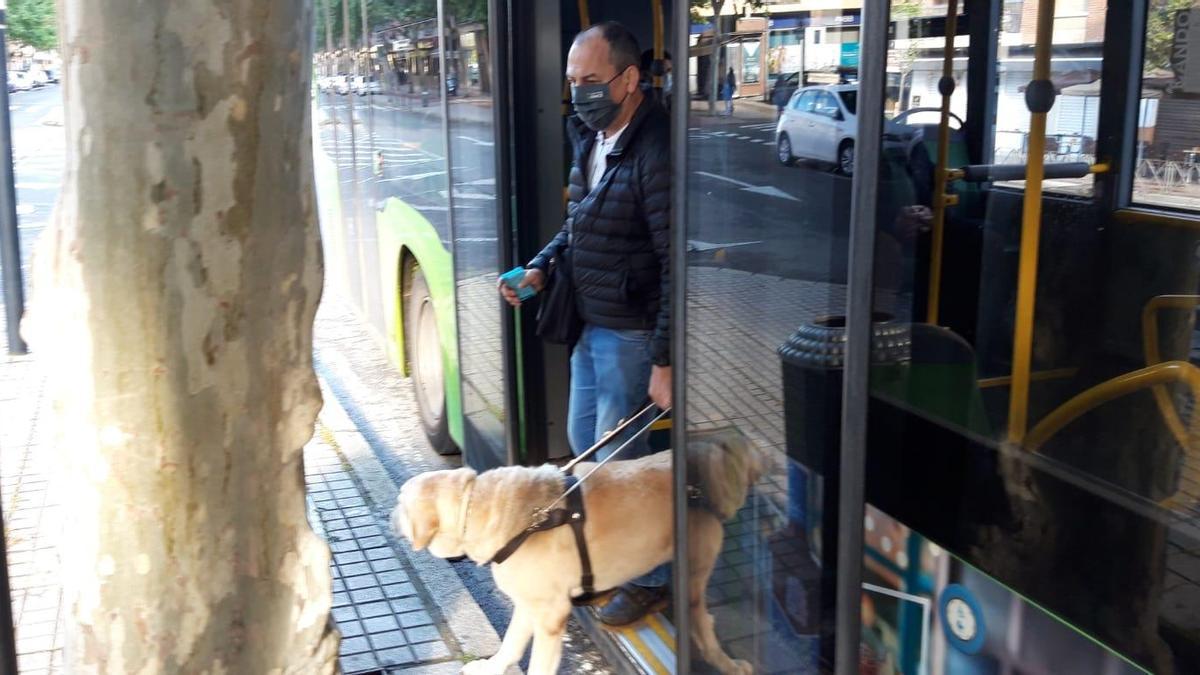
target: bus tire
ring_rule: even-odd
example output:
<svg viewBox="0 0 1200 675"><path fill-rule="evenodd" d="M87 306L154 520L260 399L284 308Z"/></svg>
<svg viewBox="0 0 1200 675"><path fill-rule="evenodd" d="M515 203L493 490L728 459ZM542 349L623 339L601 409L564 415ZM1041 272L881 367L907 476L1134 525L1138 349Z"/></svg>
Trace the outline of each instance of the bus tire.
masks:
<svg viewBox="0 0 1200 675"><path fill-rule="evenodd" d="M413 262L409 268L409 289L404 306L405 343L410 372L421 425L429 443L437 453L445 455L458 452L449 436L445 390L445 382L440 339L436 321L436 313L427 282L419 264Z"/></svg>

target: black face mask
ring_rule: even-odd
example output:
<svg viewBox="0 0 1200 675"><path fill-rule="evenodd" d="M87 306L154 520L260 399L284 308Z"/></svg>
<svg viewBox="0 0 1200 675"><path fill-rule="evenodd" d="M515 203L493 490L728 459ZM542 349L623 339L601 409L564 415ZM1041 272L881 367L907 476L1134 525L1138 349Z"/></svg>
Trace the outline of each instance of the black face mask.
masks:
<svg viewBox="0 0 1200 675"><path fill-rule="evenodd" d="M600 131L609 127L619 112L620 106L624 100L617 102L612 99L609 85L626 71L622 71L605 83L572 85L572 103L581 120L593 131Z"/></svg>

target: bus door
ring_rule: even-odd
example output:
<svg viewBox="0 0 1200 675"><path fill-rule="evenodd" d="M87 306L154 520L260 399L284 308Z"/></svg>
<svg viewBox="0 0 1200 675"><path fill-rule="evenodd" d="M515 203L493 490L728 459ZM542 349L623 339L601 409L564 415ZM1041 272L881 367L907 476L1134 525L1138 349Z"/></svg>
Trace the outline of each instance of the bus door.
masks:
<svg viewBox="0 0 1200 675"><path fill-rule="evenodd" d="M720 76L691 79L674 176L683 193L675 284L679 284L676 446L706 429L727 428L767 453L766 469L726 531L704 598L723 650L765 672L966 673L1182 673L1200 670L1197 612L1197 395L1196 329L1200 200L1189 168L1200 127L1176 125L1196 103L1180 53L1196 10L1187 3L953 1L935 6L894 2L882 18L874 5L805 15L805 70L796 91L767 106L735 96L728 108L719 94L723 77L738 79L737 17L688 27L688 73L706 58Z"/></svg>
<svg viewBox="0 0 1200 675"><path fill-rule="evenodd" d="M1160 110L1191 105L1195 95L1158 84L1154 73L1171 63L1160 31L1192 10L1158 3L1026 2L1015 8L950 2L941 49L919 52L908 67L897 41L887 61L910 69L908 99L933 102L931 126L920 125L933 170L927 221L920 224L911 255L905 253L905 209L880 211L876 232L873 291L877 335L889 335L890 348L872 354L863 424L866 428L861 609L861 659L879 672L984 673L1182 673L1197 671L1196 577L1189 572L1197 550L1195 465L1198 437L1193 406L1200 382L1194 351L1200 202L1185 184L1153 183L1153 169L1187 160L1183 149L1200 139L1194 127L1183 141L1144 116L1149 101ZM893 2L895 35L921 27ZM1147 125L1166 144L1157 160L1146 160ZM885 128L883 142L910 132L913 124ZM879 178L882 195L893 165L885 160ZM956 131L966 152L956 160Z"/></svg>

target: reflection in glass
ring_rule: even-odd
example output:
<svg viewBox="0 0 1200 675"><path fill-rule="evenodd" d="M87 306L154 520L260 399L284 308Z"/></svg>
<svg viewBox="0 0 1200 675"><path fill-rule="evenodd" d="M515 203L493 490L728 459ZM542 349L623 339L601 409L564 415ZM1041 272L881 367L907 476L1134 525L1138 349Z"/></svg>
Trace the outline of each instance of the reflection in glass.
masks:
<svg viewBox="0 0 1200 675"><path fill-rule="evenodd" d="M1200 23L1200 0L1177 2L1152 2L1148 8L1148 20L1145 35L1147 41L1142 71L1136 144L1137 149L1133 196L1134 202L1156 207L1200 211L1200 126L1196 123L1200 110L1200 77L1188 68L1188 50L1175 48L1185 35L1194 35Z"/></svg>
<svg viewBox="0 0 1200 675"><path fill-rule="evenodd" d="M459 15L455 24L446 28L445 36L449 46L447 66L450 154L452 161L450 176L452 210L454 222L454 261L463 405L469 443L480 443L489 450L491 464L506 461L504 430L505 412L500 300L495 287L500 258L498 210L496 195L496 137L493 119L492 78L486 9L479 16Z"/></svg>
<svg viewBox="0 0 1200 675"><path fill-rule="evenodd" d="M1048 180L1039 194L1042 217L1023 223L1024 182L952 182L958 203L937 213L937 200L916 199L936 216L905 245L907 211L882 206L877 216L875 288L878 333L889 329L901 334L893 351L876 348L870 375L866 491L869 504L864 569L864 652L877 668L919 673L922 658L937 672L1177 673L1197 671L1196 577L1187 571L1200 548L1195 525L1200 447L1191 428L1200 375L1194 356L1197 284L1196 231L1113 218L1085 200L1062 199L1054 194L1090 195L1092 178ZM994 161L1005 163L1093 161L1102 50L1128 48L1103 42L1104 2L1057 3L1049 72L1059 95L1047 117L1047 151L1040 159L1025 152L1030 119L1023 97L1031 72L1037 2L1005 3L1010 19L1001 34L995 136L988 140L969 137L974 109L962 84L953 91L947 167L960 166L994 140ZM1042 256L1029 283L1017 284L1017 266L1028 253L1021 228L1037 228ZM1017 344L1030 344L1033 370L1027 395L1013 385L1014 353ZM885 160L880 182L933 174L910 161ZM1034 301L1032 340L1027 343L1015 327L1018 298ZM939 256L927 231L939 223L945 240ZM930 541L947 554L927 562L922 548ZM926 135L927 157L938 163L938 140ZM941 284L930 287L933 262L941 264ZM1027 410L1028 425L1010 424L1017 410ZM955 79L965 76L966 60L955 63ZM1080 141L1074 145L1051 142L1055 135ZM922 100L922 105L940 106L939 95Z"/></svg>
<svg viewBox="0 0 1200 675"><path fill-rule="evenodd" d="M686 422L691 431L732 425L752 440L768 456L768 469L739 513L726 527L725 546L708 588L709 603L716 620L716 633L732 656L754 662L757 672L817 672L821 654L832 657L832 570L821 558L834 550L821 526L821 514L835 492L823 475L826 446L837 441L840 376L820 363L808 364L792 343L798 328L844 313L850 178L829 168L836 166L839 143L853 146L853 122L846 120L831 90L803 88L810 82L796 82L800 91L822 96L822 131L810 130L807 115L816 116L815 105L777 121L774 106L736 106L732 117L708 116L704 102L694 104L688 120L687 169L687 399ZM737 74L739 83L760 81L760 74L743 60ZM739 57L758 53L760 42L743 42Z"/></svg>

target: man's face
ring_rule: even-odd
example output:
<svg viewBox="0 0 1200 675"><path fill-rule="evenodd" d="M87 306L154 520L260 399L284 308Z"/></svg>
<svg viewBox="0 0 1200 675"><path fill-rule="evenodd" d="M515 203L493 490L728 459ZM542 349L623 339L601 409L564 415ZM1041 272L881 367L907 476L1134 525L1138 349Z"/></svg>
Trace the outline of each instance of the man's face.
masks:
<svg viewBox="0 0 1200 675"><path fill-rule="evenodd" d="M573 45L568 54L566 73L567 80L572 86L589 84L608 83L610 95L613 101L625 102L628 96L636 90L638 83L638 69L632 66L619 73L611 62L609 44L600 36L591 36Z"/></svg>

